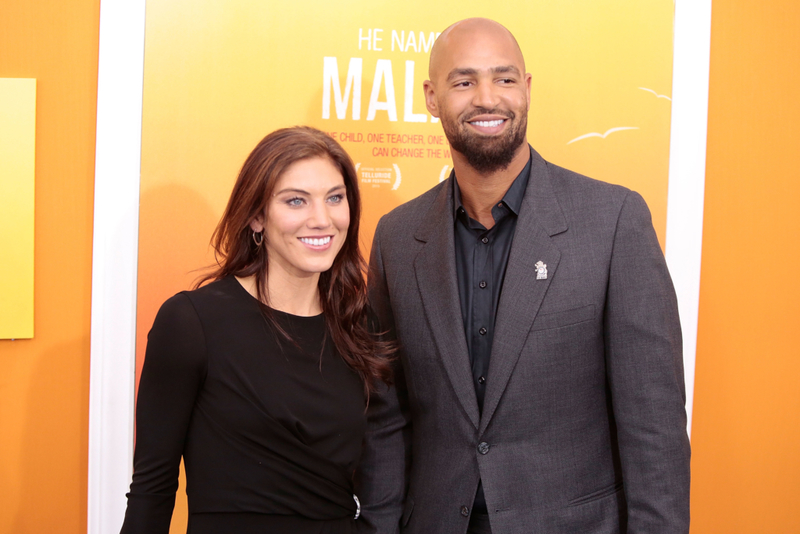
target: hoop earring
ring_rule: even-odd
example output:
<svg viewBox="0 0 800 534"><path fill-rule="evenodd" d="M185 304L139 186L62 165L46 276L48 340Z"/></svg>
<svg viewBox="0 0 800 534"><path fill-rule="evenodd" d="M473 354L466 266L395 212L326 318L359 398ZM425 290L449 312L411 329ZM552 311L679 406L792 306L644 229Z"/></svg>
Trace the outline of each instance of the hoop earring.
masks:
<svg viewBox="0 0 800 534"><path fill-rule="evenodd" d="M262 245L264 238L263 236L263 232L257 232L253 231L252 238L256 246L256 247L260 247Z"/></svg>

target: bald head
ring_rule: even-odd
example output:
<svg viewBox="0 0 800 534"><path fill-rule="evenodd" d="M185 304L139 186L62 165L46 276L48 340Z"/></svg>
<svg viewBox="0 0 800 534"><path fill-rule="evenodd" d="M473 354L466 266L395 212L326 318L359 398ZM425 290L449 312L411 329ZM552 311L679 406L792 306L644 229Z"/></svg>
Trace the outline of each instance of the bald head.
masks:
<svg viewBox="0 0 800 534"><path fill-rule="evenodd" d="M529 157L526 136L527 118L530 102L531 75L526 72L523 56L517 41L505 27L494 21L482 18L474 18L457 22L446 29L437 39L431 52L429 68L429 79L423 83L427 109L432 116L439 118L452 150L454 166L457 173L470 169L484 175L521 171Z"/></svg>
<svg viewBox="0 0 800 534"><path fill-rule="evenodd" d="M521 64L523 74L525 70L524 59L520 48L516 40L509 30L497 22L487 18L471 18L454 23L442 32L432 47L429 62L429 77L433 82L451 62L453 58L461 58L475 49L486 48L482 45L491 43L495 47L501 47L512 57L514 61Z"/></svg>

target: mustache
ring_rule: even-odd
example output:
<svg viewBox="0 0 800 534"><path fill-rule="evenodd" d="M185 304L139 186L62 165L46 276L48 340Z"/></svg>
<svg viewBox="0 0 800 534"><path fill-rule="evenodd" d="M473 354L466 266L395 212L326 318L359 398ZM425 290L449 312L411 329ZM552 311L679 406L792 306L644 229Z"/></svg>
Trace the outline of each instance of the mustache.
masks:
<svg viewBox="0 0 800 534"><path fill-rule="evenodd" d="M512 119L513 120L516 116L514 112L509 110L498 109L498 108L491 109L479 107L472 110L466 113L462 117L462 121L466 122L469 121L475 117L485 114L498 115L508 119Z"/></svg>

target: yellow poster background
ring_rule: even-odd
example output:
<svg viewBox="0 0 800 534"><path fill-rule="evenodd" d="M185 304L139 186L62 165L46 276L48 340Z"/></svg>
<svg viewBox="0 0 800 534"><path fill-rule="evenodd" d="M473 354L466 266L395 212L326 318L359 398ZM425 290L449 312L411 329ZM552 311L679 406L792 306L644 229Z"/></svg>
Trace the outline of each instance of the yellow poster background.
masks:
<svg viewBox="0 0 800 534"><path fill-rule="evenodd" d="M363 200L362 245L367 252L376 223L383 213L429 189L449 174L452 165L441 127L425 111L422 83L427 77L428 52L435 36L454 21L473 16L494 18L512 31L521 46L533 81L528 140L546 160L599 179L624 185L641 192L649 204L662 247L665 241L674 6L673 0L582 0L567 2L533 0L499 3L465 0L457 6L412 0L403 3L366 0L285 2L234 0L150 0L147 5L142 156L137 334L137 375L142 363L147 332L160 304L175 292L188 288L200 273L196 270L215 261L208 244L244 158L263 136L280 127L309 124L335 135L357 163ZM172 529L185 528L184 519L177 519Z"/></svg>

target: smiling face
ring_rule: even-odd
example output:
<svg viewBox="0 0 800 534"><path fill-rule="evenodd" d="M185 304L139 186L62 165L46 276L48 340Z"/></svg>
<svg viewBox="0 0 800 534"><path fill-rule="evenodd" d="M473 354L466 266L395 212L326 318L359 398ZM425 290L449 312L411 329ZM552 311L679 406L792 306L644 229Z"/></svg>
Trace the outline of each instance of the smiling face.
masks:
<svg viewBox="0 0 800 534"><path fill-rule="evenodd" d="M268 272L270 278L319 278L319 274L330 269L346 238L350 220L350 214L343 175L328 158L316 157L295 162L279 177L267 206L266 215L251 222L251 228L256 232L263 232L268 258Z"/></svg>
<svg viewBox="0 0 800 534"><path fill-rule="evenodd" d="M441 119L443 128L453 150L463 156L467 163L480 172L489 173L507 168L515 156L526 150L527 113L529 108L531 75L525 72L524 60L516 42L508 31L497 23L484 19L470 19L456 24L444 31L431 52L430 79L424 83L427 108L431 114Z"/></svg>

